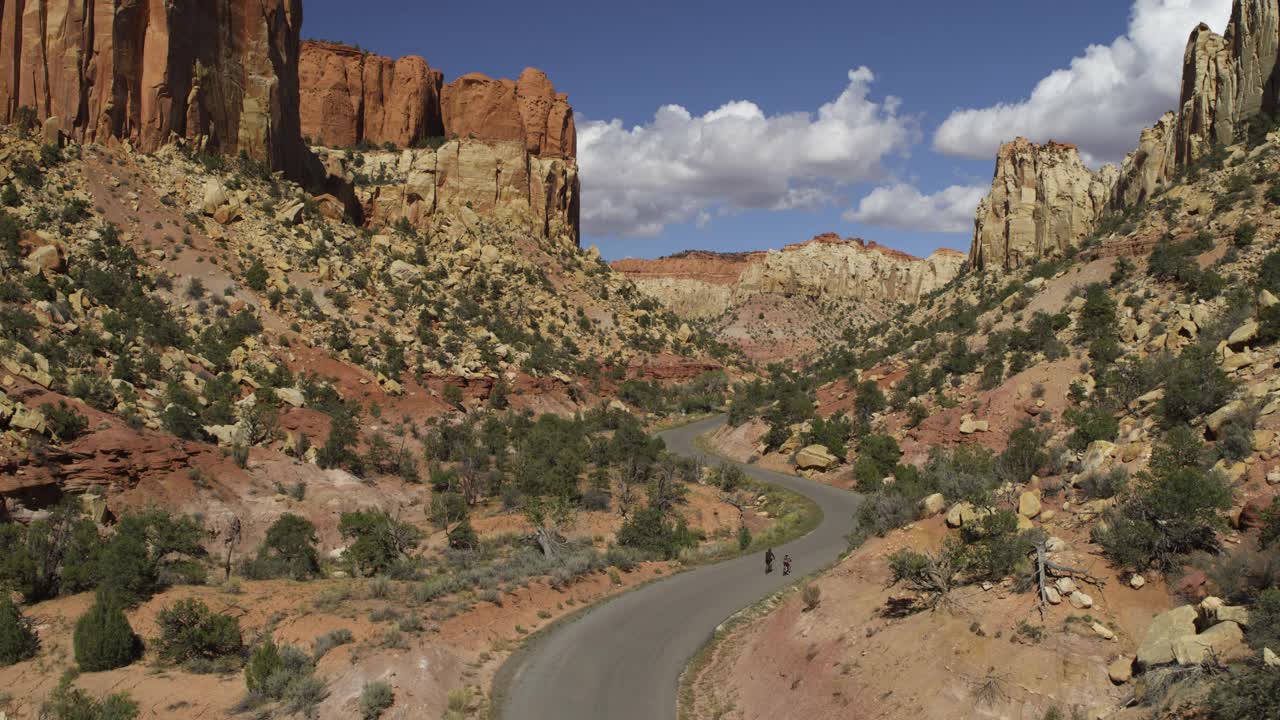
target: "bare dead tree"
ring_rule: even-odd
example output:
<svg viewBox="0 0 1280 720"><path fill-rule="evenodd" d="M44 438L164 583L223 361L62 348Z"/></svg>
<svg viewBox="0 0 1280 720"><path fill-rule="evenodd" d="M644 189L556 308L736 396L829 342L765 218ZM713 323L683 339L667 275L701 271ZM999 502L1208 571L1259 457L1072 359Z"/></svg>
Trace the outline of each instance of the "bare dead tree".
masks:
<svg viewBox="0 0 1280 720"><path fill-rule="evenodd" d="M233 555L241 540L242 536L242 528L240 518L233 514L224 529L222 540L224 548L224 580L229 580L230 578L233 561Z"/></svg>
<svg viewBox="0 0 1280 720"><path fill-rule="evenodd" d="M533 497L525 502L524 513L533 528L531 539L538 545L546 557L556 557L567 543L562 532L572 526L576 518L576 511L572 501L564 496L548 500L542 497Z"/></svg>

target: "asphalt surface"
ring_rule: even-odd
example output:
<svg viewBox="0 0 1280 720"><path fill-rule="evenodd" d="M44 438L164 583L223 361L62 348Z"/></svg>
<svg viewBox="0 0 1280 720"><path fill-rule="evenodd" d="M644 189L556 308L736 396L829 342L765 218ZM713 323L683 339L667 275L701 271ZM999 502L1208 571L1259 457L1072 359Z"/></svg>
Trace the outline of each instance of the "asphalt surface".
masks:
<svg viewBox="0 0 1280 720"><path fill-rule="evenodd" d="M789 553L793 560L793 576L803 576L832 562L847 546L846 535L859 500L856 494L793 476L741 465L749 476L789 488L814 500L824 512L820 526L804 537L775 549L774 573L764 574L763 552L675 574L585 611L581 617L543 634L509 660L499 679L507 686L499 714L503 720L675 720L678 677L691 658L724 619L795 579L781 576L782 556ZM725 419L720 416L661 433L670 451L690 457L705 455L692 444L695 438L718 427Z"/></svg>

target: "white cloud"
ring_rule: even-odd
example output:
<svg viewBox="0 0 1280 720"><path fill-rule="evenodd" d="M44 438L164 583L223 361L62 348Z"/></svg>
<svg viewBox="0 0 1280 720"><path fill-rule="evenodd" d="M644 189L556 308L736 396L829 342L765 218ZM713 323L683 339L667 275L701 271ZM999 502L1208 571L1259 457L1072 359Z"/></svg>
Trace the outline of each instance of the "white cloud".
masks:
<svg viewBox="0 0 1280 720"><path fill-rule="evenodd" d="M933 148L947 154L984 159L992 158L1001 143L1020 135L1039 142L1051 139L1076 143L1089 164L1120 160L1136 143L1142 127L1152 124L1165 111L1175 109L1180 91L1181 62L1188 36L1197 23L1204 21L1221 33L1229 19L1232 0L1134 0L1127 33L1106 46L1091 45L1066 68L1056 70L1040 81L1027 99L979 109L955 110L936 131Z"/></svg>
<svg viewBox="0 0 1280 720"><path fill-rule="evenodd" d="M966 186L954 185L932 195L924 195L912 185L899 183L894 185L878 187L860 201L857 208L847 210L843 215L844 220L901 229L930 232L969 232L973 228L975 208L988 190L980 186Z"/></svg>
<svg viewBox="0 0 1280 720"><path fill-rule="evenodd" d="M751 101L733 101L698 117L679 105L662 106L649 124L625 128L620 120L586 122L579 125L578 155L583 185L582 223L587 234L647 236L659 234L667 224L690 221L705 222L710 213L738 209L785 209L814 207L832 201L832 188L843 183L873 181L883 177L882 160L893 153L905 154L919 136L914 118L898 115L899 100L891 96L878 103L868 97L874 74L864 66L848 72L848 84L837 98L821 106L816 113L798 112L768 116Z"/></svg>

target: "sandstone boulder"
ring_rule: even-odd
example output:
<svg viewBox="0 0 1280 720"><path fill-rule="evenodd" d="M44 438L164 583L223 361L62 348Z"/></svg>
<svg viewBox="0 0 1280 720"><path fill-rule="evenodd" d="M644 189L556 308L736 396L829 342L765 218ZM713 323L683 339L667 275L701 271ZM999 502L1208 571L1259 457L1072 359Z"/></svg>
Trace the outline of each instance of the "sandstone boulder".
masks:
<svg viewBox="0 0 1280 720"><path fill-rule="evenodd" d="M1126 683L1133 678L1133 658L1125 656L1121 656L1108 665L1108 675L1110 680L1117 685Z"/></svg>
<svg viewBox="0 0 1280 720"><path fill-rule="evenodd" d="M1165 612L1155 617L1148 627L1146 633L1137 653L1136 663L1143 669L1175 662L1175 644L1181 640L1196 635L1195 622L1198 616L1196 608L1191 605L1185 605Z"/></svg>
<svg viewBox="0 0 1280 720"><path fill-rule="evenodd" d="M1041 514L1042 507L1039 493L1030 490L1022 493L1019 500L1018 514L1023 517L1030 518L1034 518Z"/></svg>
<svg viewBox="0 0 1280 720"><path fill-rule="evenodd" d="M1178 664L1183 666L1198 665L1211 658L1226 661L1238 659L1247 656L1248 652L1242 629L1235 622L1222 622L1198 634L1181 636L1173 644L1174 658Z"/></svg>
<svg viewBox="0 0 1280 720"><path fill-rule="evenodd" d="M796 465L799 469L808 470L825 471L839 463L839 459L832 455L824 445L814 444L803 448L796 453L795 460Z"/></svg>
<svg viewBox="0 0 1280 720"><path fill-rule="evenodd" d="M946 502L944 496L940 493L934 493L922 499L921 504L923 512L926 517L932 517L942 512L946 506Z"/></svg>

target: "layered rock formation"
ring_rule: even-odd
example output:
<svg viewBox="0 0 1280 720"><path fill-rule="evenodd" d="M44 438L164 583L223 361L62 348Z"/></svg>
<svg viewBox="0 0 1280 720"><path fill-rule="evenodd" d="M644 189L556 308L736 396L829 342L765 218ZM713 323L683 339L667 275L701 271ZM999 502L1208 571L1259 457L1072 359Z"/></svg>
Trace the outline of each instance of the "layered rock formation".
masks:
<svg viewBox="0 0 1280 720"><path fill-rule="evenodd" d="M379 145L389 142L405 148L424 138L442 137L522 143L528 153L540 156L573 158L576 154L576 132L572 111L565 94L557 93L548 77L538 69L526 68L517 80L494 79L478 73L467 74L443 86L442 74L430 68L425 60L415 55L393 60L339 44L309 41L303 44L300 71L302 132L318 144L330 147L345 147L367 142Z"/></svg>
<svg viewBox="0 0 1280 720"><path fill-rule="evenodd" d="M756 298L769 295L799 297L818 302L833 300L875 300L890 303L915 303L922 295L944 286L959 273L966 257L954 250L937 250L924 260L858 239L842 239L830 233L800 244L788 245L779 251L727 254L692 252L655 260L624 260L613 262L613 267L629 276L639 287L679 315L694 318L715 317Z"/></svg>
<svg viewBox="0 0 1280 720"><path fill-rule="evenodd" d="M330 147L347 147L365 141L379 145L389 142L406 147L421 138L442 136L444 132L440 112L440 93L443 82L443 74L429 67L422 57L410 56L394 60L364 52L352 47L334 43L307 41L302 44L299 69L301 129L313 143Z"/></svg>
<svg viewBox="0 0 1280 720"><path fill-rule="evenodd" d="M412 226L426 228L437 213L467 209L483 216L494 215L510 221L518 221L539 236L579 244L579 182L576 164L571 159L538 156L527 152L522 143L452 140L436 149L408 149L398 152L379 151L360 154L360 168L346 159L345 153L317 150L328 167L339 168L351 179L366 220L374 226L392 225L405 218Z"/></svg>
<svg viewBox="0 0 1280 720"><path fill-rule="evenodd" d="M1096 174L1084 165L1075 146L1060 143L1034 144L1021 137L1000 147L991 193L979 204L975 225L975 234L969 257L971 265L977 268L998 267L1008 270L1033 261L1038 257L1056 254L1081 240L1092 231L1098 218L1105 212L1118 173L1113 165Z"/></svg>
<svg viewBox="0 0 1280 720"><path fill-rule="evenodd" d="M0 5L0 119L11 123L21 107L32 108L39 119L54 118L65 134L83 141L127 140L144 151L151 151L179 137L212 151L246 154L301 179L311 168L299 129L297 68L302 11L301 0L224 0L203 3L111 0L8 0Z"/></svg>

